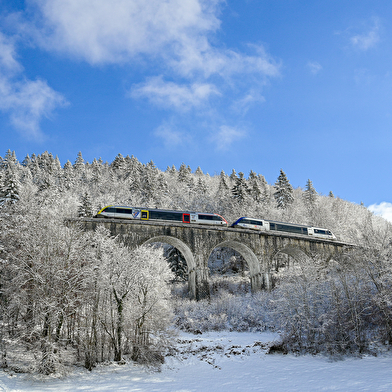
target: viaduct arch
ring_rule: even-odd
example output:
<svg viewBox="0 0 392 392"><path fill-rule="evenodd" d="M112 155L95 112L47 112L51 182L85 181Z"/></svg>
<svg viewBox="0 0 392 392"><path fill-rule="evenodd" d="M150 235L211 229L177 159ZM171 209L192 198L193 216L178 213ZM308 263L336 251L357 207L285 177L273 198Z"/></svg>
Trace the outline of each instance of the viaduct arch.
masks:
<svg viewBox="0 0 392 392"><path fill-rule="evenodd" d="M158 222L131 220L84 218L69 220L78 224L86 230L95 230L100 224L109 229L113 236L118 236L128 247L133 248L140 245L160 242L168 244L178 249L185 258L188 268L188 281L190 297L197 300L209 297L209 279L208 258L216 247L226 247L234 249L244 258L249 267L252 293L262 289L271 289L271 271L273 258L279 253L285 253L295 258L303 256L312 257L317 255L327 260L353 246L342 242L326 240L288 234L265 232L226 227L218 227L167 222Z"/></svg>

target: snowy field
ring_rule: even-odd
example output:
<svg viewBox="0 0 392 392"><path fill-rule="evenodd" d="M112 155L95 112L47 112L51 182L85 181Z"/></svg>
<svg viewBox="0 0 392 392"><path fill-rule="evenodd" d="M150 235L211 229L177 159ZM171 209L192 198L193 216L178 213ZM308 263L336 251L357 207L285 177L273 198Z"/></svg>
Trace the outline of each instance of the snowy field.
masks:
<svg viewBox="0 0 392 392"><path fill-rule="evenodd" d="M29 375L19 374L0 373L0 391L54 391L58 392L69 391L97 392L102 391L162 392L219 391L225 392L238 391L392 391L392 355L373 357L369 356L361 359L347 359L343 361L331 361L324 357L283 355L279 354L265 355L266 347L276 336L266 333L241 333L219 332L200 335L181 334L177 352L167 359L160 372L154 372L133 364L99 366L91 372L80 369L62 379L48 378L44 380Z"/></svg>

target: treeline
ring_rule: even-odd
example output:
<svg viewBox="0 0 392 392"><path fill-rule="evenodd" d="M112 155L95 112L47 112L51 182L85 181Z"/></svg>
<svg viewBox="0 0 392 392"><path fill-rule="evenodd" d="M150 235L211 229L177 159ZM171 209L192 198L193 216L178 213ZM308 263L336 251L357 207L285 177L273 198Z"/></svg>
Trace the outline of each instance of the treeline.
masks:
<svg viewBox="0 0 392 392"><path fill-rule="evenodd" d="M35 197L39 207L53 199L61 200L66 209L64 216L92 216L101 208L109 204L119 204L155 208L178 209L218 213L225 217L230 223L242 216L249 216L328 228L342 241L360 243L360 233L365 221L373 216L364 206L354 204L335 197L331 191L327 196L319 195L310 180L301 188L293 189L285 173L281 170L274 185L268 184L262 174L258 174L251 170L247 177L241 172L237 173L234 169L229 175L222 171L219 175L204 174L200 167L193 171L183 163L179 168L169 166L164 172L158 169L152 161L143 164L134 156L124 157L119 153L111 163L95 159L91 163L85 162L80 151L74 163L67 161L63 166L58 158L47 152L37 155L26 156L22 162L18 161L14 152L8 150L4 158L0 157L0 204L8 201L12 203L19 198L19 192L23 192Z"/></svg>

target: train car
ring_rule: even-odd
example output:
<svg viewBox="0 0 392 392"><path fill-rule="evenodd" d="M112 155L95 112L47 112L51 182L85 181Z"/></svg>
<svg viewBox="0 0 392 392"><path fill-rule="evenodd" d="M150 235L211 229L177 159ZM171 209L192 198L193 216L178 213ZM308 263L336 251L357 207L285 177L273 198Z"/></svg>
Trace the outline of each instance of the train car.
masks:
<svg viewBox="0 0 392 392"><path fill-rule="evenodd" d="M336 240L336 237L330 230L303 225L272 221L260 219L256 219L247 217L241 217L230 226L235 227L244 228L263 231L275 231L303 235L332 240Z"/></svg>
<svg viewBox="0 0 392 392"><path fill-rule="evenodd" d="M212 213L206 213L182 211L157 209L142 208L126 206L111 205L105 207L99 211L95 217L127 219L137 219L145 221L149 220L168 221L174 221L182 223L188 223L212 225L228 226L228 222L220 215Z"/></svg>

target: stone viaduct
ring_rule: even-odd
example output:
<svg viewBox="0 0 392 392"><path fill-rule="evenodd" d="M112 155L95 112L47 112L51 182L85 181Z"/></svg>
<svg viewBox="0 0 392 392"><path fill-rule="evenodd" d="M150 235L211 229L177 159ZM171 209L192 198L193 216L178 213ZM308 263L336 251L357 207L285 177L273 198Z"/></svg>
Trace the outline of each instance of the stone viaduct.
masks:
<svg viewBox="0 0 392 392"><path fill-rule="evenodd" d="M262 232L236 228L166 222L157 222L133 220L82 218L73 220L87 230L95 230L98 225L102 225L109 229L112 235L118 236L130 249L143 244L160 243L165 243L173 246L179 250L185 258L188 269L188 281L190 297L198 300L209 296L209 278L208 259L213 250L218 247L225 247L234 249L245 259L249 268L252 292L264 289L271 290L271 268L273 258L279 253L284 253L296 258L305 256L310 257L319 256L326 260L333 258L351 246L345 243L283 233Z"/></svg>

